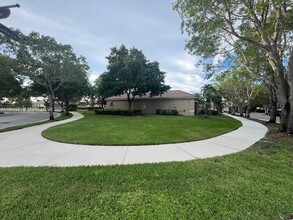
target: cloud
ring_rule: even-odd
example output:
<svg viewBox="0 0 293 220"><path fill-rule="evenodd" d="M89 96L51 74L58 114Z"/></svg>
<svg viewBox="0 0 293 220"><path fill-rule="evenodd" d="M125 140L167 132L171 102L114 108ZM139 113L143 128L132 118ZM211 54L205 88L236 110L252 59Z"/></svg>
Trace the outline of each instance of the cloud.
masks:
<svg viewBox="0 0 293 220"><path fill-rule="evenodd" d="M150 0L148 1L134 1L130 0L118 1L111 0L102 2L92 0L86 3L76 0L73 4L68 1L52 0L50 1L25 1L21 2L21 8L13 9L12 14L8 19L3 20L4 25L20 29L25 34L36 31L44 35L48 35L53 37L59 42L65 44L70 44L78 55L82 55L86 58L91 70L90 80L93 81L102 73L106 71L107 61L106 57L110 52L110 48L114 46L119 46L123 43L128 47L135 47L142 50L150 61L158 61L162 70L167 72L166 81L173 89L180 89L189 92L199 91L205 81L201 76L203 71L201 67L196 65L200 58L188 54L184 49L184 41L186 36L182 36L180 30L180 19L177 13L172 10L172 4L173 0L165 1ZM13 4L12 0L4 0L1 4L6 5Z"/></svg>
<svg viewBox="0 0 293 220"><path fill-rule="evenodd" d="M198 57L193 56L183 53L181 53L176 56L170 56L165 59L161 64L162 68L167 74L166 79L166 83L170 85L174 89L180 89L192 93L199 92L202 87L206 81L203 79L202 74L203 71L201 66L196 65L199 59Z"/></svg>

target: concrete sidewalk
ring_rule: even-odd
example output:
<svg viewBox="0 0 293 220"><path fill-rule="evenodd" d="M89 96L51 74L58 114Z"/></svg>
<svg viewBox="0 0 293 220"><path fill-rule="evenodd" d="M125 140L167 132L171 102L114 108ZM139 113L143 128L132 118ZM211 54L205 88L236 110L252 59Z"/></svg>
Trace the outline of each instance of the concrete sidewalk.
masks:
<svg viewBox="0 0 293 220"><path fill-rule="evenodd" d="M0 167L25 166L69 166L92 165L132 164L141 163L166 162L173 161L184 161L201 158L206 158L234 153L241 151L249 147L264 137L267 131L266 127L259 123L235 116L232 117L242 122L243 126L232 132L213 138L200 141L173 144L138 146L95 146L67 144L50 141L41 136L41 132L46 129L53 126L77 120L83 117L80 113L73 113L73 117L67 120L42 125L4 133L0 133Z"/></svg>

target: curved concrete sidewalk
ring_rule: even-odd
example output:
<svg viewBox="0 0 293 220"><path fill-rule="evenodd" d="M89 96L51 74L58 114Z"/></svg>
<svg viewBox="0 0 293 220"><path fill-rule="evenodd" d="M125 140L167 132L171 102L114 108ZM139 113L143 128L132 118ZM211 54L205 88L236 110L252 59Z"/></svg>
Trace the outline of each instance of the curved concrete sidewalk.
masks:
<svg viewBox="0 0 293 220"><path fill-rule="evenodd" d="M232 132L213 138L200 141L174 144L139 146L94 146L67 144L50 141L41 136L41 132L46 129L53 126L77 120L84 116L74 113L72 118L62 121L8 132L0 133L0 167L25 166L68 166L91 165L133 164L138 163L169 162L167 161L184 161L201 158L205 158L224 155L239 152L249 147L259 140L264 137L267 131L266 127L259 123L238 117L233 117L242 122L243 126Z"/></svg>

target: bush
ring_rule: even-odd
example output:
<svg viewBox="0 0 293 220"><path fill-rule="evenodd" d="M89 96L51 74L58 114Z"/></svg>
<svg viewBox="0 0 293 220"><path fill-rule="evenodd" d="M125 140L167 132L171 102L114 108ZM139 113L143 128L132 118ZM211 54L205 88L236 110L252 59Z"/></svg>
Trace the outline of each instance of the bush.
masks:
<svg viewBox="0 0 293 220"><path fill-rule="evenodd" d="M178 115L179 114L177 110L173 109L172 109L170 113L172 115Z"/></svg>
<svg viewBox="0 0 293 220"><path fill-rule="evenodd" d="M69 104L68 109L68 111L76 111L78 107L77 104Z"/></svg>
<svg viewBox="0 0 293 220"><path fill-rule="evenodd" d="M100 115L116 115L127 116L142 115L142 111L140 110L121 110L105 109L97 109L96 111L95 109L95 114Z"/></svg>
<svg viewBox="0 0 293 220"><path fill-rule="evenodd" d="M213 115L219 115L217 110L210 110L210 114Z"/></svg>
<svg viewBox="0 0 293 220"><path fill-rule="evenodd" d="M142 115L142 110L133 110L134 114L137 115Z"/></svg>
<svg viewBox="0 0 293 220"><path fill-rule="evenodd" d="M167 109L162 109L161 112L162 115L169 115L169 110Z"/></svg>
<svg viewBox="0 0 293 220"><path fill-rule="evenodd" d="M179 115L179 112L175 109L169 110L171 109L156 109L156 114L163 115Z"/></svg>

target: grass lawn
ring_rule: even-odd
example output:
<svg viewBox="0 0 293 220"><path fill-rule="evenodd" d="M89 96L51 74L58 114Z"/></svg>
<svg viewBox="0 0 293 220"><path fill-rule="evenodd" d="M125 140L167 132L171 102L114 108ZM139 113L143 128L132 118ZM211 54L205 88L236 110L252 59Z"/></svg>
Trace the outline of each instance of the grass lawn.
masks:
<svg viewBox="0 0 293 220"><path fill-rule="evenodd" d="M240 122L228 117L214 117L204 118L194 117L172 116L149 115L143 116L123 116L101 115L96 115L92 112L85 112L85 116L83 119L70 123L50 128L44 131L42 135L48 139L62 142L95 145L144 145L170 143L193 141L207 138L219 135L233 130L241 126Z"/></svg>
<svg viewBox="0 0 293 220"><path fill-rule="evenodd" d="M266 139L262 140L251 148L239 153L216 158L183 162L114 166L73 167L69 168L44 167L34 168L25 167L9 168L0 168L0 219L258 219L284 219L293 214L293 139L271 132Z"/></svg>

